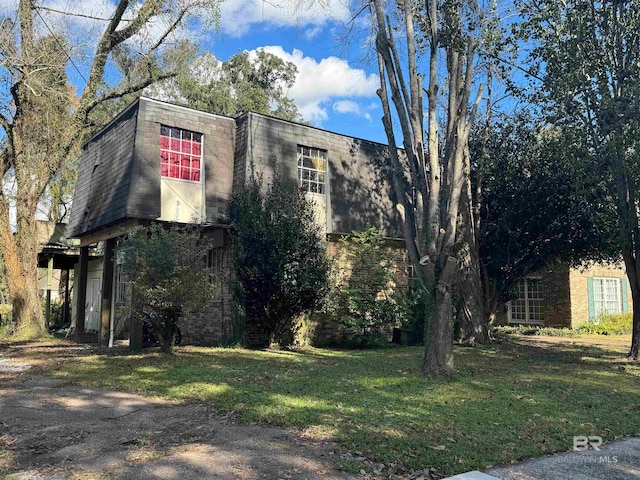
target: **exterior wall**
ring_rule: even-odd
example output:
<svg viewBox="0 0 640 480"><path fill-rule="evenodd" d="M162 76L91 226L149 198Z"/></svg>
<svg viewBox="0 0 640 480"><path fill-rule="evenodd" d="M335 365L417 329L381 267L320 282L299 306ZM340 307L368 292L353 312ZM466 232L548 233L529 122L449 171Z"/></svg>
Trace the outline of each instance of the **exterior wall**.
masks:
<svg viewBox="0 0 640 480"><path fill-rule="evenodd" d="M304 318L306 334L311 345L324 345L341 344L348 335L336 317L324 312L316 312ZM400 241L388 241L388 248L389 257L397 257L392 282L381 290L391 294L398 289L407 289L409 280L407 269L409 264L406 254L404 243ZM331 235L327 244L328 255L336 261L338 275L346 275L350 273L351 267L344 256L346 252L339 235ZM383 332L391 340L393 325ZM340 279L332 279L335 281Z"/></svg>
<svg viewBox="0 0 640 480"><path fill-rule="evenodd" d="M235 153L243 153L246 149L246 156L237 158L235 188L240 188L252 174L262 175L267 184L276 170L287 179L298 180L297 149L299 145L328 151L328 183L325 197L331 199L326 205L317 205L326 212L328 233L349 233L354 230L358 231L374 226L382 231L387 238L402 238L401 218L393 203L390 185L385 178L386 146L379 144L273 118L251 113L242 120L243 135L247 136Z"/></svg>
<svg viewBox="0 0 640 480"><path fill-rule="evenodd" d="M198 315L182 318L179 324L184 344L211 346L230 341L234 336L233 325L235 306L233 298L233 286L235 281L233 267L233 245L225 230L217 228L208 232L214 243L214 247L224 247L223 252L222 266L221 291L219 296L213 300L210 308Z"/></svg>
<svg viewBox="0 0 640 480"><path fill-rule="evenodd" d="M174 196L176 184L180 183L178 201L188 202L190 197L203 195L205 200L205 221L215 224L228 222L228 210L232 192L235 144L235 120L147 99L141 99L135 148L136 164L137 169L132 187L132 198L136 199L129 210L129 216L135 218L161 218L172 221L176 209ZM161 125L189 130L203 134L202 169L200 183L160 178L160 129ZM198 216L202 209L200 205L182 205L185 211ZM193 190L190 195L185 189ZM166 203L170 205L162 205L161 199ZM187 218L192 219L190 213Z"/></svg>
<svg viewBox="0 0 640 480"><path fill-rule="evenodd" d="M77 237L127 217L131 183L134 176L134 163L133 156L138 110L137 101L117 117L104 129L83 146L79 166L77 182L73 198L73 205L67 232L67 238Z"/></svg>
<svg viewBox="0 0 640 480"><path fill-rule="evenodd" d="M592 264L585 268L571 269L569 277L571 292L571 326L574 328L585 322L589 321L588 294L588 277L601 277L620 278L624 285L627 278L624 265L620 264ZM627 305L628 311L632 312L632 300L630 292L627 296Z"/></svg>

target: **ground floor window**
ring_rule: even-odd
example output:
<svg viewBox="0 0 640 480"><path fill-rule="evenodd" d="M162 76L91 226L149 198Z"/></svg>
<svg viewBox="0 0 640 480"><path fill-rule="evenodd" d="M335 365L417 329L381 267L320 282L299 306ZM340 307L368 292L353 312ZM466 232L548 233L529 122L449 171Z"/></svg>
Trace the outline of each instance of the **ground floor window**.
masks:
<svg viewBox="0 0 640 480"><path fill-rule="evenodd" d="M588 279L589 299L589 316L591 321L597 321L600 316L604 314L619 314L628 310L627 299L626 283L624 279L612 277L592 277Z"/></svg>
<svg viewBox="0 0 640 480"><path fill-rule="evenodd" d="M544 303L541 283L541 279L537 278L526 278L519 281L517 285L516 297L508 303L509 318L509 322L514 323L523 323L544 324L544 313L543 309Z"/></svg>

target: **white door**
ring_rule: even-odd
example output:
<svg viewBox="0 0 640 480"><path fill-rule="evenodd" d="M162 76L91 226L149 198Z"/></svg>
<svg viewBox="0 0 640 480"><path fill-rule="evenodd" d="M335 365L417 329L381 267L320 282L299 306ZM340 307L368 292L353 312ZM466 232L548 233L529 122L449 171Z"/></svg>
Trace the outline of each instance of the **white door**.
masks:
<svg viewBox="0 0 640 480"><path fill-rule="evenodd" d="M85 312L85 332L98 332L101 308L100 309L101 297L101 277L96 277L88 279L87 302Z"/></svg>

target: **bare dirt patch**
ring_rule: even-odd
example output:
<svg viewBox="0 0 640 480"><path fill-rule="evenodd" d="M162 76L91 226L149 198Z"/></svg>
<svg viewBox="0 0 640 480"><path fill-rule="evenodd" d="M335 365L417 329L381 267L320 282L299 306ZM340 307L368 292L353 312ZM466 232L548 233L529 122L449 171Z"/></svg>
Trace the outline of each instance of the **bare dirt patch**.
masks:
<svg viewBox="0 0 640 480"><path fill-rule="evenodd" d="M0 345L0 477L15 479L200 479L204 478L237 479L330 479L352 478L335 467L338 461L330 442L314 442L288 430L257 425L237 425L232 416L222 416L207 404L177 404L128 393L62 386L45 376L36 375L41 368L60 362L71 361L74 356L88 354L87 347L70 344L53 343L36 345Z"/></svg>

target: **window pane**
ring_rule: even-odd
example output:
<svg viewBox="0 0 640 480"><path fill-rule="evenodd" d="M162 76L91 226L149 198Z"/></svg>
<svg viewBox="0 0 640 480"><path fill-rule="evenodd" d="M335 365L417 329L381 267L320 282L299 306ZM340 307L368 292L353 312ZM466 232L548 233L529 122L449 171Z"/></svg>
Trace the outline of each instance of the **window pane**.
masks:
<svg viewBox="0 0 640 480"><path fill-rule="evenodd" d="M161 125L160 150L161 162L161 175L164 177L181 179L191 181L200 181L201 150L202 134L167 126Z"/></svg>

